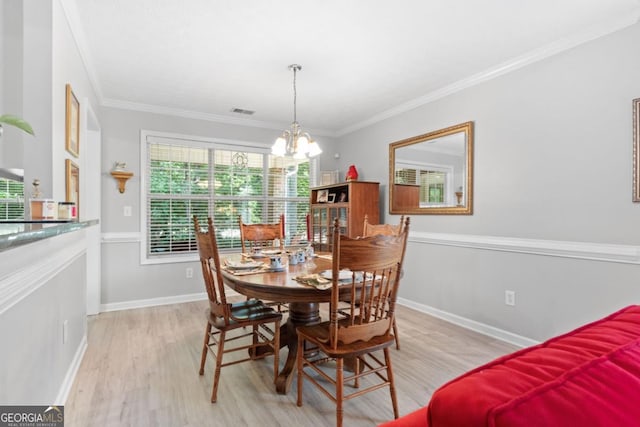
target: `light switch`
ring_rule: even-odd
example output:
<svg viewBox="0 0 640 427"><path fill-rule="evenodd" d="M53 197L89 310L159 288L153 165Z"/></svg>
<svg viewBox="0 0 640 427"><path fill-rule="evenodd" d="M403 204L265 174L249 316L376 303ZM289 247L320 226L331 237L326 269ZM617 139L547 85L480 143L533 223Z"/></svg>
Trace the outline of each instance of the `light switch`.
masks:
<svg viewBox="0 0 640 427"><path fill-rule="evenodd" d="M132 207L130 206L124 206L124 215L125 217L129 217L132 216Z"/></svg>

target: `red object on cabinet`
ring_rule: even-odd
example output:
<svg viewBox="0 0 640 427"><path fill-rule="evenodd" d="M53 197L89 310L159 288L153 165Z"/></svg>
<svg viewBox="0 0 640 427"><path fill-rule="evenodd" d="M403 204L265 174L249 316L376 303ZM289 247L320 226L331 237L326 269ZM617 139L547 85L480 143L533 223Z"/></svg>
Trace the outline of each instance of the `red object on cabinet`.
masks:
<svg viewBox="0 0 640 427"><path fill-rule="evenodd" d="M358 173L356 169L355 165L350 165L348 170L346 174L346 179L347 181L354 180L354 181L357 180L358 176Z"/></svg>

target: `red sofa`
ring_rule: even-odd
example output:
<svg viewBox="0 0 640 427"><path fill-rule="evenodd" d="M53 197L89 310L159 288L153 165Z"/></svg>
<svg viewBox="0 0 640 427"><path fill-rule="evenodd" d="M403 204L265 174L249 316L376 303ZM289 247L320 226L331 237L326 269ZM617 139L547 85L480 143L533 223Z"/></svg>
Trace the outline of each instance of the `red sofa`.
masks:
<svg viewBox="0 0 640 427"><path fill-rule="evenodd" d="M445 427L563 426L640 426L640 306L629 306L598 321L588 324L561 336L555 337L541 344L504 356L464 374L440 387L433 395L427 406L393 421L383 424L384 427Z"/></svg>

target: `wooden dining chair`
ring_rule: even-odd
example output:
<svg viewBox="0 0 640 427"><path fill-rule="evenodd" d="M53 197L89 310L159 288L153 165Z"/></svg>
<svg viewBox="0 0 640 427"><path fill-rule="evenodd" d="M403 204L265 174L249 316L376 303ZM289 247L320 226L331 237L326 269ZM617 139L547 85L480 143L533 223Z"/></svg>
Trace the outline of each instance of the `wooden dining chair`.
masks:
<svg viewBox="0 0 640 427"><path fill-rule="evenodd" d="M365 213L362 236L370 236L379 234L384 235L395 235L399 234L402 230L404 218L404 215L400 217L400 221L398 225L386 224L370 224L368 221L368 215Z"/></svg>
<svg viewBox="0 0 640 427"><path fill-rule="evenodd" d="M270 354L274 354L274 382L278 373L279 363L280 335L280 326L282 315L258 300L249 300L231 304L227 302L215 232L211 218L208 218L208 230L203 232L197 219L194 215L193 219L202 272L209 302L209 306L206 313L207 321L203 344L199 374L203 375L208 351L212 353L215 358L216 362L211 399L212 403L216 402L218 386L221 368L227 366L251 360L260 359ZM235 358L226 362L222 359L225 354L240 351L248 352L249 357ZM268 351L258 356L256 349L267 345L273 351ZM226 344L239 340L230 348ZM245 331L251 327L250 333Z"/></svg>
<svg viewBox="0 0 640 427"><path fill-rule="evenodd" d="M238 216L241 244L243 253L247 253L256 248L271 248L276 247L284 251L284 233L283 229L284 215L281 214L277 223L259 223L247 224L242 221L242 216ZM277 239L278 245L275 247L274 243Z"/></svg>
<svg viewBox="0 0 640 427"><path fill-rule="evenodd" d="M316 325L298 327L297 367L298 383L297 405L302 407L303 387L305 378L336 403L336 426L342 426L344 401L389 385L394 417L399 418L389 347L394 343L392 329L403 258L406 246L409 224L408 217L400 234L390 236L378 235L353 239L340 234L338 224L334 226L333 239L331 300L329 307L330 320ZM364 388L345 394L344 383L354 380L354 388L359 388L362 377L372 380L362 384ZM350 313L346 316L341 314L339 304L341 296L346 296L350 303ZM344 374L344 360L355 360L355 368L352 373ZM331 377L331 367L321 365L329 359L335 359L335 375ZM352 272L347 280L340 280L339 271L346 270ZM383 358L377 353L383 351Z"/></svg>
<svg viewBox="0 0 640 427"><path fill-rule="evenodd" d="M403 230L404 220L404 215L401 216L398 225L386 224L369 224L368 219L368 215L365 214L363 228L363 236L384 235L398 235ZM398 350L400 350L400 346L399 337L397 326L395 319L394 320L393 329L394 333L396 348Z"/></svg>
<svg viewBox="0 0 640 427"><path fill-rule="evenodd" d="M259 223L247 224L242 221L242 216L238 215L242 252L246 254L257 248L264 249L276 248L281 250L284 257L284 234L283 230L284 218L284 214L281 214L278 223ZM265 303L269 306L276 307L278 312L284 313L288 312L288 308L287 304L280 302L272 302L270 301ZM278 242L277 247L273 242Z"/></svg>

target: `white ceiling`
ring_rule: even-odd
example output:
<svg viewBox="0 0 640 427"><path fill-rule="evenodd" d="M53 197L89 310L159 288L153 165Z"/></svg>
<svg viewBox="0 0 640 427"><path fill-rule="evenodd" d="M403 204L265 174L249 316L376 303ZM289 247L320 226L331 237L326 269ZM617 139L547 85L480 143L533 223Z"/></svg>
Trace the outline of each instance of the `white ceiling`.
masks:
<svg viewBox="0 0 640 427"><path fill-rule="evenodd" d="M638 21L640 0L393 0L283 0L275 1L253 0L234 1L208 0L63 0L63 5L101 104L276 129L284 128L293 120L293 74L286 67L294 62L303 65L297 79L298 120L304 129L323 135L339 135L574 46ZM253 117L230 112L232 108L255 110Z"/></svg>

